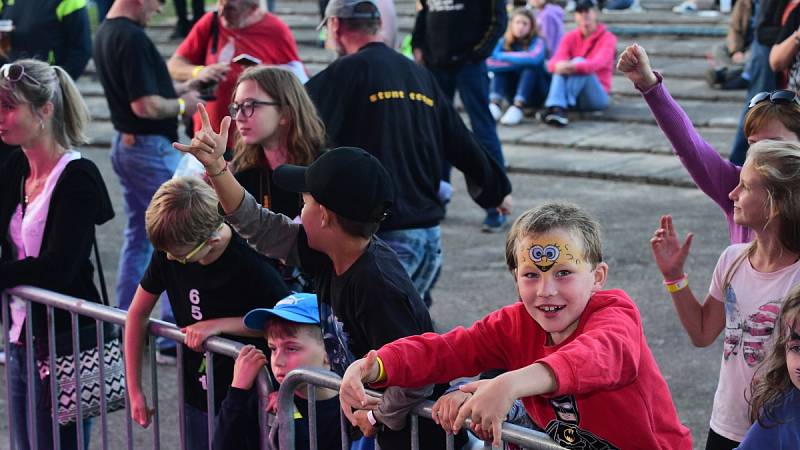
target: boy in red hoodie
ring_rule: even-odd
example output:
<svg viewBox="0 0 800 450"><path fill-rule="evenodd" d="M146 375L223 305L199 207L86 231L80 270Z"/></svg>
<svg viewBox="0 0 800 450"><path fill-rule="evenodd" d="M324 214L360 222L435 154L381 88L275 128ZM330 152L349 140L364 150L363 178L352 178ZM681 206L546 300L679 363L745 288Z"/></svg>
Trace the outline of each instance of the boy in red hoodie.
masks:
<svg viewBox="0 0 800 450"><path fill-rule="evenodd" d="M506 245L506 261L516 280L520 300L481 319L469 328L458 327L443 335L429 333L397 340L353 363L345 373L339 397L345 414L352 417L351 408L374 409L380 400L367 396L362 385L410 387L444 382L498 367L509 371L497 377L464 385L460 390L471 394L450 417L434 417L438 422L459 430L468 417L499 445L501 425L515 399L521 398L529 417L557 443L565 448L642 449L692 449L690 431L680 423L667 385L646 342L638 309L623 290L602 290L609 268L602 260L598 223L574 205L552 203L527 211L518 218L509 233Z"/></svg>

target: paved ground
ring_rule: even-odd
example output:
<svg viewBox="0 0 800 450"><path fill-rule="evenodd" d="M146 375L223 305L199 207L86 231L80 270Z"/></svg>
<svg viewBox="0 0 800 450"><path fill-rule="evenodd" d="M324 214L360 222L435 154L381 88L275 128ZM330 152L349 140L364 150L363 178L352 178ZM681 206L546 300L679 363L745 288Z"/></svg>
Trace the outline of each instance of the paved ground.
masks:
<svg viewBox="0 0 800 450"><path fill-rule="evenodd" d="M669 384L681 418L692 430L696 448L703 448L718 371L720 342L706 349L693 349L680 325L649 253L648 240L661 214L673 213L680 229L697 233L688 271L697 295L704 295L717 257L727 243L724 219L716 206L692 186L690 180L674 157L643 102L622 76L614 77L612 106L606 113L577 116L568 129L554 130L528 119L519 127L498 127L512 172L516 213L546 201L567 200L585 207L597 215L604 227L605 257L611 267L608 287L625 288L639 304L648 341ZM725 154L728 150L744 97L743 91L726 92L707 89L701 75L706 66L703 55L723 36L727 17L680 17L667 11L675 3L668 0L642 1L647 12L640 14L608 15L602 17L620 37L619 49L636 40L651 52L654 66L662 70L675 97L685 107L703 135ZM503 263L503 236L478 233L482 213L465 195L463 183L457 179L455 196L442 227L446 256L445 269L434 293L435 302L431 312L440 331L467 324L516 298L513 283ZM93 146L83 152L100 166L116 204L117 218L98 232L109 284L113 287L123 224L123 212L117 179L111 170L107 150L112 133L106 105L91 65L79 84L96 118L92 125ZM315 46L316 2L294 0L280 3L278 13L293 28L302 57L312 71L321 70L333 57ZM159 368L159 395L162 417L160 438L163 448L176 448L175 370ZM165 56L170 56L178 42L168 42L169 27L155 27L149 31ZM125 430L123 413L111 414L111 448L122 446ZM406 0L398 1L401 31L408 31L412 23L413 5ZM152 447L152 434L135 426L135 448ZM7 435L5 393L0 396L0 436ZM96 432L92 448L99 448ZM0 437L0 450L8 448ZM0 372L0 387L6 381Z"/></svg>

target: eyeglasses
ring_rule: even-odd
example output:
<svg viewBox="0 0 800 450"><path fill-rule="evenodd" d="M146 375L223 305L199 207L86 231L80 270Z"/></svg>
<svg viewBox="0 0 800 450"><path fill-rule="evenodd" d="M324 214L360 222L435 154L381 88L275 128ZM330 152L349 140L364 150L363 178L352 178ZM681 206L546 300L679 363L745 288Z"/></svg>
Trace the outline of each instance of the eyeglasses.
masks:
<svg viewBox="0 0 800 450"><path fill-rule="evenodd" d="M800 100L794 91L788 90L777 90L770 92L766 91L755 94L752 98L749 104L748 109L753 107L758 104L767 100L774 104L788 104L793 102L800 105Z"/></svg>
<svg viewBox="0 0 800 450"><path fill-rule="evenodd" d="M18 82L24 77L30 81L38 86L42 86L40 82L29 75L25 71L24 66L17 64L4 64L0 69L0 74L6 79L12 82Z"/></svg>
<svg viewBox="0 0 800 450"><path fill-rule="evenodd" d="M199 253L207 244L213 235L215 233L219 231L223 228L224 224L215 230L207 239L202 241L199 245L182 257L178 257L166 251L167 256L173 260L183 265L188 264L189 260Z"/></svg>
<svg viewBox="0 0 800 450"><path fill-rule="evenodd" d="M276 106L281 105L277 102L271 101L246 100L238 104L235 102L230 104L228 108L230 116L233 118L236 118L239 111L241 111L245 117L250 118L254 113L256 106Z"/></svg>

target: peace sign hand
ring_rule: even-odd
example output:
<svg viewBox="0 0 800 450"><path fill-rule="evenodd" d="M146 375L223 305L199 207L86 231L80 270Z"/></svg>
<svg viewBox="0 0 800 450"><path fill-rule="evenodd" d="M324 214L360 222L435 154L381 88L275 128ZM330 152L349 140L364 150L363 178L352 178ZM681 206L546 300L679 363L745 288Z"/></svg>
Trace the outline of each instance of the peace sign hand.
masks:
<svg viewBox="0 0 800 450"><path fill-rule="evenodd" d="M173 143L173 147L182 152L189 153L196 157L206 168L214 172L218 172L224 166L223 155L226 149L228 138L228 131L230 126L231 120L230 116L225 116L220 123L220 132L218 133L214 130L211 124L206 110L204 104L198 104L198 112L199 110L202 125L200 130L195 133L194 137L189 145L178 143Z"/></svg>

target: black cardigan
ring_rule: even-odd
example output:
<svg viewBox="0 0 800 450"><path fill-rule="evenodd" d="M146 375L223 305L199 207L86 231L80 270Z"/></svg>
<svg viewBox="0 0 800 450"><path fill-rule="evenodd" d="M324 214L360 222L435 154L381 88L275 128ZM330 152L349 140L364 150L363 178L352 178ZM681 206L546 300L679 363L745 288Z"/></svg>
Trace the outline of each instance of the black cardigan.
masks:
<svg viewBox="0 0 800 450"><path fill-rule="evenodd" d="M32 285L98 303L100 298L93 280L93 267L90 260L94 239L95 227L112 219L114 214L110 198L101 175L93 162L83 158L68 163L54 188L42 239L42 244L39 256L16 260L16 251L9 234L10 220L20 202L20 183L29 173L28 160L20 149L11 155L0 173L0 237L0 290L19 285ZM33 316L35 337L46 341L46 310L44 306L34 303ZM56 310L55 318L56 334L70 331L70 314ZM93 323L92 319L82 318L81 325Z"/></svg>

